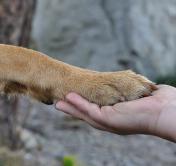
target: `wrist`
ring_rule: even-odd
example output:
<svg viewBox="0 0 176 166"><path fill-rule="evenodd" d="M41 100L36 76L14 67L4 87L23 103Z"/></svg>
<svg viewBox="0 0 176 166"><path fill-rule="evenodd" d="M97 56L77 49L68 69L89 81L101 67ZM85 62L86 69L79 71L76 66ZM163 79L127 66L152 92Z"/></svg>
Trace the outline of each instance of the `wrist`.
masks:
<svg viewBox="0 0 176 166"><path fill-rule="evenodd" d="M157 136L161 138L166 139L170 141L176 142L176 120L175 122L176 114L176 103L168 103L170 104L166 104L169 106L165 106L160 112L157 119L156 118L155 124L150 134L153 135Z"/></svg>

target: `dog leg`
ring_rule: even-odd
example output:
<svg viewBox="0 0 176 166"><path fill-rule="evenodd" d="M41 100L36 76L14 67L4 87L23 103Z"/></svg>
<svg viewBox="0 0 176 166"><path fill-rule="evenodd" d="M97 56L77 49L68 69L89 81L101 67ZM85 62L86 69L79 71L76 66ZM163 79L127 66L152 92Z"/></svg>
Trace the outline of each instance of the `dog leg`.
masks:
<svg viewBox="0 0 176 166"><path fill-rule="evenodd" d="M52 104L54 100L64 99L65 95L71 92L75 92L81 95L90 101L96 103L100 105L111 105L117 103L117 102L133 100L145 96L150 95L152 91L156 89L156 86L150 81L146 78L142 76L130 71L112 72L97 72L79 68L74 66L69 65L51 58L41 53L32 50L19 47L0 44L0 92L3 92L7 94L12 94L14 93L28 95L38 100L47 104Z"/></svg>

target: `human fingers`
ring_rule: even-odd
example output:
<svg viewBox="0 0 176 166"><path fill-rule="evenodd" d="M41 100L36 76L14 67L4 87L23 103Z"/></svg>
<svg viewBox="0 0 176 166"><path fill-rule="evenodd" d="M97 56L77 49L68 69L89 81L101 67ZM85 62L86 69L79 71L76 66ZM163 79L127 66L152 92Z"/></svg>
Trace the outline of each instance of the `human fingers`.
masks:
<svg viewBox="0 0 176 166"><path fill-rule="evenodd" d="M68 114L69 114L77 118L82 119L82 114L78 111L77 110L73 105L67 102L63 101L58 101L56 104L56 109L60 110L65 113Z"/></svg>
<svg viewBox="0 0 176 166"><path fill-rule="evenodd" d="M97 105L93 103L91 103L79 95L75 93L71 93L66 96L66 100L75 106L78 110L82 111L83 114L88 116L95 120L96 120L101 117L101 111L98 105Z"/></svg>
<svg viewBox="0 0 176 166"><path fill-rule="evenodd" d="M92 119L88 116L86 116L88 115L83 113L85 112L78 109L73 105L70 103L63 101L58 101L60 102L56 103L56 109L58 109L65 113L73 116L77 118L85 121L89 124L95 128L99 129L100 130L105 130L107 129L103 126L99 124Z"/></svg>

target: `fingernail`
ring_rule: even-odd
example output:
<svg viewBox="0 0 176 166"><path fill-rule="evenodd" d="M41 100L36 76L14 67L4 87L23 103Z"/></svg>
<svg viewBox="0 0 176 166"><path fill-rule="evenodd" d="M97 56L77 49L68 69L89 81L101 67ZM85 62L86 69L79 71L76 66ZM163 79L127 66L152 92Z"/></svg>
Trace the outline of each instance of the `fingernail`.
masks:
<svg viewBox="0 0 176 166"><path fill-rule="evenodd" d="M71 100L73 98L75 98L75 93L71 92L70 93L66 95L66 99Z"/></svg>
<svg viewBox="0 0 176 166"><path fill-rule="evenodd" d="M60 109L60 102L57 102L56 104L56 108L59 109Z"/></svg>

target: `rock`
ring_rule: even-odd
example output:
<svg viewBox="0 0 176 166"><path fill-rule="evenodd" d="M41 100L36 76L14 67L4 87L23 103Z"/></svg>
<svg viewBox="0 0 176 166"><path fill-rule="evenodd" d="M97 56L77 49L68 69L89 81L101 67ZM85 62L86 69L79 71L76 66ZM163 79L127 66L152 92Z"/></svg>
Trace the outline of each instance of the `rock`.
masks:
<svg viewBox="0 0 176 166"><path fill-rule="evenodd" d="M36 138L34 134L33 134L29 131L25 129L22 129L20 133L20 137L22 142L23 142L25 149L28 150L36 149L40 146L39 145Z"/></svg>
<svg viewBox="0 0 176 166"><path fill-rule="evenodd" d="M97 70L105 71L109 70L110 71L126 69L130 68L153 79L161 75L166 75L174 72L176 67L176 49L175 45L176 41L176 1L167 0L135 0L131 1L117 0L76 0L72 1L68 0L38 0L38 4L33 26L33 31L32 35L37 45L39 50L49 55L59 58L59 59L72 64Z"/></svg>
<svg viewBox="0 0 176 166"><path fill-rule="evenodd" d="M141 0L143 1L136 0L136 3L131 3L130 12L129 11L130 21L131 33L130 40L130 49L135 51L135 52L138 57L136 62L136 66L139 71L149 76L155 77L159 75L163 76L168 74L175 73L176 63L176 49L175 45L176 41L176 28L175 30L176 22L176 1L154 0L156 1L148 0Z"/></svg>

